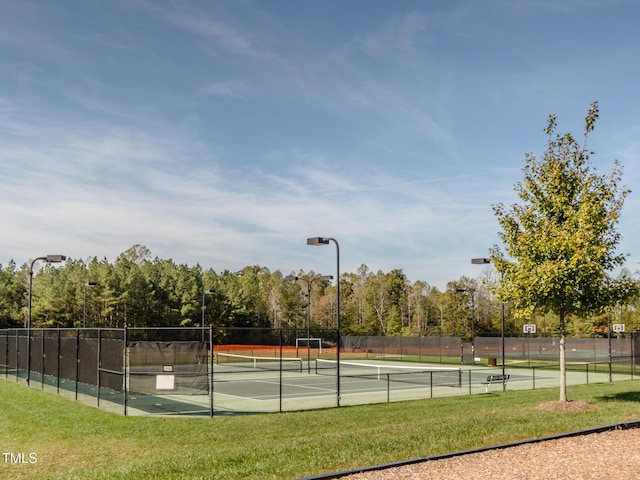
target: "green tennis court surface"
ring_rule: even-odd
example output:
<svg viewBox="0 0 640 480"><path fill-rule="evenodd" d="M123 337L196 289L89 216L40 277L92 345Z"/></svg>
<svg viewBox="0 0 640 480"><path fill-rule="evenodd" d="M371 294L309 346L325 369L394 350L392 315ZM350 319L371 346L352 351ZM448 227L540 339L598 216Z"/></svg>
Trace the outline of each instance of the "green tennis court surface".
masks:
<svg viewBox="0 0 640 480"><path fill-rule="evenodd" d="M233 366L229 361L213 365L212 397L206 389L179 393L168 390L160 394L131 392L127 400L128 415L209 415L211 411L216 416L335 407L337 403L337 365L312 362L291 360L281 371L270 370L274 365L265 363L257 367L244 360ZM403 363L399 365L383 361L368 361L355 364L340 362L340 406L475 394L502 391L502 384L485 385L487 376L501 374L501 368L472 367L454 368L435 365ZM509 379L506 386L507 390L521 390L559 386L559 372L551 370L535 370L520 368L506 368ZM568 385L586 383L583 372L567 372ZM591 383L608 381L608 374L591 372L588 379Z"/></svg>

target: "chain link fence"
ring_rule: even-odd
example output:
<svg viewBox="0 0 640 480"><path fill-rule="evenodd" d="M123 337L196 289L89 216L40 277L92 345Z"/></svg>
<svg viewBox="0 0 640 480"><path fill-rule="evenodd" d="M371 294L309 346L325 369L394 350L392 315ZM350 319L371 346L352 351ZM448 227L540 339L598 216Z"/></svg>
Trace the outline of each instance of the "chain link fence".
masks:
<svg viewBox="0 0 640 480"><path fill-rule="evenodd" d="M485 378L509 369L512 379L520 378L522 388L537 388L553 378L559 359L559 342L557 338L527 336L518 338L476 337L470 343L451 337L400 337L342 336L339 355L337 331L332 329L188 328L131 328L118 329L10 329L0 331L0 375L24 384L91 404L123 415L187 415L206 416L285 411L473 393L487 391ZM610 338L566 338L566 359L577 383L635 378L640 348L638 335L628 333ZM458 368L456 387L438 384L438 366L429 371L410 371L428 363ZM384 364L375 375L349 372L347 364L350 360L360 368ZM343 369L331 366L318 375L318 361L336 361L339 356ZM423 382L424 390L396 385ZM408 371L387 373L389 365Z"/></svg>

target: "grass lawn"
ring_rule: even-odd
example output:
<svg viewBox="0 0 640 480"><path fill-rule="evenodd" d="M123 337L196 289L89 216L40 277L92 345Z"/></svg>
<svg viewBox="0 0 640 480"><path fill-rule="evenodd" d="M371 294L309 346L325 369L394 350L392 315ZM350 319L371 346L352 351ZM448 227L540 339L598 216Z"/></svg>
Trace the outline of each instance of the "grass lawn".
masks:
<svg viewBox="0 0 640 480"><path fill-rule="evenodd" d="M558 399L558 389L522 391L298 412L215 418L169 418L125 417L0 379L0 479L15 479L289 479L528 439L626 421L640 419L640 383L633 381L568 387L569 398L587 401L598 408L590 411L565 412L536 409L538 404ZM7 462L5 453L25 453L25 464ZM36 463L29 463L28 453L35 453Z"/></svg>

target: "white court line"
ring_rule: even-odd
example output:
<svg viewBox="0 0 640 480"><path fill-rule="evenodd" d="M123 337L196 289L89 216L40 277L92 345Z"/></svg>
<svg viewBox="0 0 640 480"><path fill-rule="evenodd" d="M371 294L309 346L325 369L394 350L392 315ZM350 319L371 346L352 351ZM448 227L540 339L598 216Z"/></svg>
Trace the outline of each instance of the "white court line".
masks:
<svg viewBox="0 0 640 480"><path fill-rule="evenodd" d="M320 387L304 385L294 384L282 383L282 386L285 386L299 388L304 388L314 390L319 390L327 392L331 392L335 393L335 389L332 389ZM258 381L255 383L263 383L276 385L280 385L280 382ZM335 385L335 383L332 384Z"/></svg>
<svg viewBox="0 0 640 480"><path fill-rule="evenodd" d="M384 385L380 385L380 381L375 379L362 379L357 383L373 383L380 386L379 388L373 388L369 387L357 388L348 387L345 385L353 385L353 383L342 383L343 389L343 394L376 393L386 392L386 382ZM394 392L409 390L416 390L430 388L430 386L426 384L404 384L401 386L395 386L390 389ZM307 388L307 389L320 390L331 394L335 394L335 388L324 388L294 384L282 384L290 387ZM260 381L256 383L267 383L277 385L279 385L279 382L274 382ZM282 396L306 396L308 395L294 394L286 394ZM335 381L330 384L335 387ZM442 386L434 386L433 388L444 387Z"/></svg>
<svg viewBox="0 0 640 480"><path fill-rule="evenodd" d="M378 393L386 391L386 381L382 386L380 380L368 378L360 378L354 377L357 381L343 382L343 394ZM286 383L282 383L282 387L296 388L317 391L328 394L335 394L335 377L332 381L320 382L332 387L326 387ZM227 394L214 389L214 394L221 395L234 398L247 399L258 401L263 401L272 400L279 397L279 395L253 395L247 396ZM404 384L400 385L396 385L390 389L395 392L407 390L416 390L430 388L427 384ZM285 393L282 397L308 397L312 395L299 392L297 393ZM252 383L260 383L279 386L280 382L276 380L271 381L265 380L253 380ZM354 388L354 383L359 385L366 384L368 385L373 384L379 387L374 389L370 386L364 386L360 388ZM443 386L434 386L434 388L439 387Z"/></svg>
<svg viewBox="0 0 640 480"><path fill-rule="evenodd" d="M241 399L258 399L260 398L236 395L225 393L217 391L214 390L214 396L223 396Z"/></svg>

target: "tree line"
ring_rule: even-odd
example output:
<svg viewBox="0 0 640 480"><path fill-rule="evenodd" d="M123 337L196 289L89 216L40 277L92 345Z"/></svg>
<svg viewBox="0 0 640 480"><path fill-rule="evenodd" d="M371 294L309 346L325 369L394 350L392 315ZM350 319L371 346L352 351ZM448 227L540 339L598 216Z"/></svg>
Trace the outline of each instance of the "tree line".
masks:
<svg viewBox="0 0 640 480"><path fill-rule="evenodd" d="M62 264L36 263L32 286L31 327L90 328L108 328L128 326L171 327L197 326L279 328L306 328L310 315L311 328L334 329L336 325L336 281L323 280L313 271L296 273L297 281L292 281L280 271L272 272L264 266L248 266L237 272L206 270L199 265L177 264L170 259L151 258L151 253L145 246L135 245L118 256L114 262L92 258L88 260L68 259ZM355 272L341 274L341 334L346 335L428 335L457 336L468 340L473 335L500 335L502 303L491 291L495 283L495 272L487 267L478 278L461 277L448 283L444 292L422 280L411 282L401 269L373 272L364 264ZM0 265L0 328L27 326L30 264L19 265L12 261L5 266ZM566 333L575 336L607 335L607 323L624 323L627 331L640 330L639 305L637 301L626 305L615 305L613 320L604 316L574 316L567 321ZM513 315L511 304L505 306L505 333L512 336L522 334L522 324L536 323L538 335L554 336L560 327L557 316L550 314L519 318Z"/></svg>

